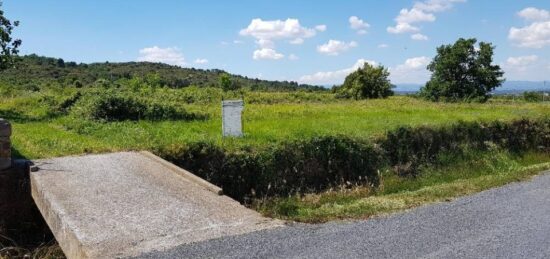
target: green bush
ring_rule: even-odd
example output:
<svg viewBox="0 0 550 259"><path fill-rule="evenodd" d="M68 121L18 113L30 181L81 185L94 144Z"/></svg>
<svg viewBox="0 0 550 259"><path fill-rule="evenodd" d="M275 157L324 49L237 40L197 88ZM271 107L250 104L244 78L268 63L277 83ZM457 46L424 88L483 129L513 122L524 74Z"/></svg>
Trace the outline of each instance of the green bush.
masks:
<svg viewBox="0 0 550 259"><path fill-rule="evenodd" d="M286 196L298 193L309 193L323 191L333 187L358 184L376 186L380 182L378 171L391 166L402 177L416 177L421 167L440 161L439 156L459 156L474 150L484 151L497 148L519 153L529 150L536 150L550 152L550 118L538 120L519 120L511 122L493 122L489 123L471 122L461 122L450 126L433 128L425 127L402 127L389 132L375 143L360 141L343 136L327 136L277 144L263 150L244 148L237 150L226 150L214 144L201 142L161 151L161 156L213 183L223 188L226 194L238 200L247 202L251 199L278 196Z"/></svg>
<svg viewBox="0 0 550 259"><path fill-rule="evenodd" d="M344 137L318 137L308 140L284 143L261 151L250 150L228 151L209 143L196 143L171 151L164 151L162 156L189 170L203 178L221 187L227 195L242 201L246 201L252 198L271 196L284 196L296 193L315 192L324 190L331 187L348 184L366 184L377 185L379 180L377 169L382 166L380 152L375 149L373 145Z"/></svg>
<svg viewBox="0 0 550 259"><path fill-rule="evenodd" d="M485 149L491 142L509 151L518 153L528 150L536 150L550 151L550 118L538 120L523 119L506 123L497 121L489 123L471 122L460 122L450 126L437 128L421 127L416 128L402 127L387 133L387 137L380 142L390 164L399 175L415 176L419 166L433 162L441 152L453 152L460 153L464 147Z"/></svg>
<svg viewBox="0 0 550 259"><path fill-rule="evenodd" d="M525 101L530 102L539 102L543 100L543 93L541 92L529 91L527 91L523 93L523 97Z"/></svg>
<svg viewBox="0 0 550 259"><path fill-rule="evenodd" d="M124 92L118 93L110 91L109 92L97 93L91 92L81 98L79 97L71 110L74 114L91 120L102 121L122 121L129 120L133 121L144 120L150 120L154 121L165 120L188 120L201 118L202 116L186 112L184 108L167 103L157 101L132 95Z"/></svg>

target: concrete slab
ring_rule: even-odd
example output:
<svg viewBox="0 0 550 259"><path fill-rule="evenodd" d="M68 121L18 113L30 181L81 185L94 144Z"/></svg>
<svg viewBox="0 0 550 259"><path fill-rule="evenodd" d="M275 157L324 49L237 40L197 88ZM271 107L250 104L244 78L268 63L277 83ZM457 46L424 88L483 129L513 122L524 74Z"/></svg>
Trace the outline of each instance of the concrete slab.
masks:
<svg viewBox="0 0 550 259"><path fill-rule="evenodd" d="M33 161L39 170L31 173L32 196L63 250L68 258L99 258L132 257L156 251L161 251L181 245L227 236L242 234L281 226L282 222L265 218L228 197L218 194L213 187L192 179L163 161L148 154L133 152L68 157Z"/></svg>

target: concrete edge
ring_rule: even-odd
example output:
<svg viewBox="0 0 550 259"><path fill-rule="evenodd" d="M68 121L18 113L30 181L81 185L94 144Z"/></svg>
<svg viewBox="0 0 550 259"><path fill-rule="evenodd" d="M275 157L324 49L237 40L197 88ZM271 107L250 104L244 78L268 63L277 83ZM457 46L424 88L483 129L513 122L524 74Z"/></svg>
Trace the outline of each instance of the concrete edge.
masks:
<svg viewBox="0 0 550 259"><path fill-rule="evenodd" d="M223 190L219 187L193 174L192 173L165 160L148 151L140 151L139 153L144 155L158 163L174 171L181 176L194 183L218 195L223 195Z"/></svg>
<svg viewBox="0 0 550 259"><path fill-rule="evenodd" d="M38 189L34 183L36 181L33 174L30 175L31 189L31 195L35 203L47 224L65 255L69 258L91 258L85 250L76 235L71 229L62 223L62 216L54 212L58 210L51 209L52 207L56 207L57 205L53 203L48 203L45 197L45 193Z"/></svg>

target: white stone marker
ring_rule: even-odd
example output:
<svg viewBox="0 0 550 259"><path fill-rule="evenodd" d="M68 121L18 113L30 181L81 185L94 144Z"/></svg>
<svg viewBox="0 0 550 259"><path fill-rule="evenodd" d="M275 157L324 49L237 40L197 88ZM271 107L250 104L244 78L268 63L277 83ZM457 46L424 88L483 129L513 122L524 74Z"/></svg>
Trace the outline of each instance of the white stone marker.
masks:
<svg viewBox="0 0 550 259"><path fill-rule="evenodd" d="M222 128L223 136L236 137L243 137L242 126L242 113L244 106L243 100L229 100L227 101L222 101Z"/></svg>

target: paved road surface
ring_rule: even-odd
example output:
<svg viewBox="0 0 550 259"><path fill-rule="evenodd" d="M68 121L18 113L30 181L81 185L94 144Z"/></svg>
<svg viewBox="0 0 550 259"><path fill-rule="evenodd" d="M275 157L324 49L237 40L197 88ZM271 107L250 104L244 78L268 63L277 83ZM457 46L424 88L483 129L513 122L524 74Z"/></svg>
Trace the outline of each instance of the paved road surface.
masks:
<svg viewBox="0 0 550 259"><path fill-rule="evenodd" d="M336 222L320 225L296 225L182 246L165 252L150 254L149 258L316 258L550 258L550 174L546 173L527 182L517 183L471 196L458 199L452 202L422 207L408 212L371 220L352 222Z"/></svg>

